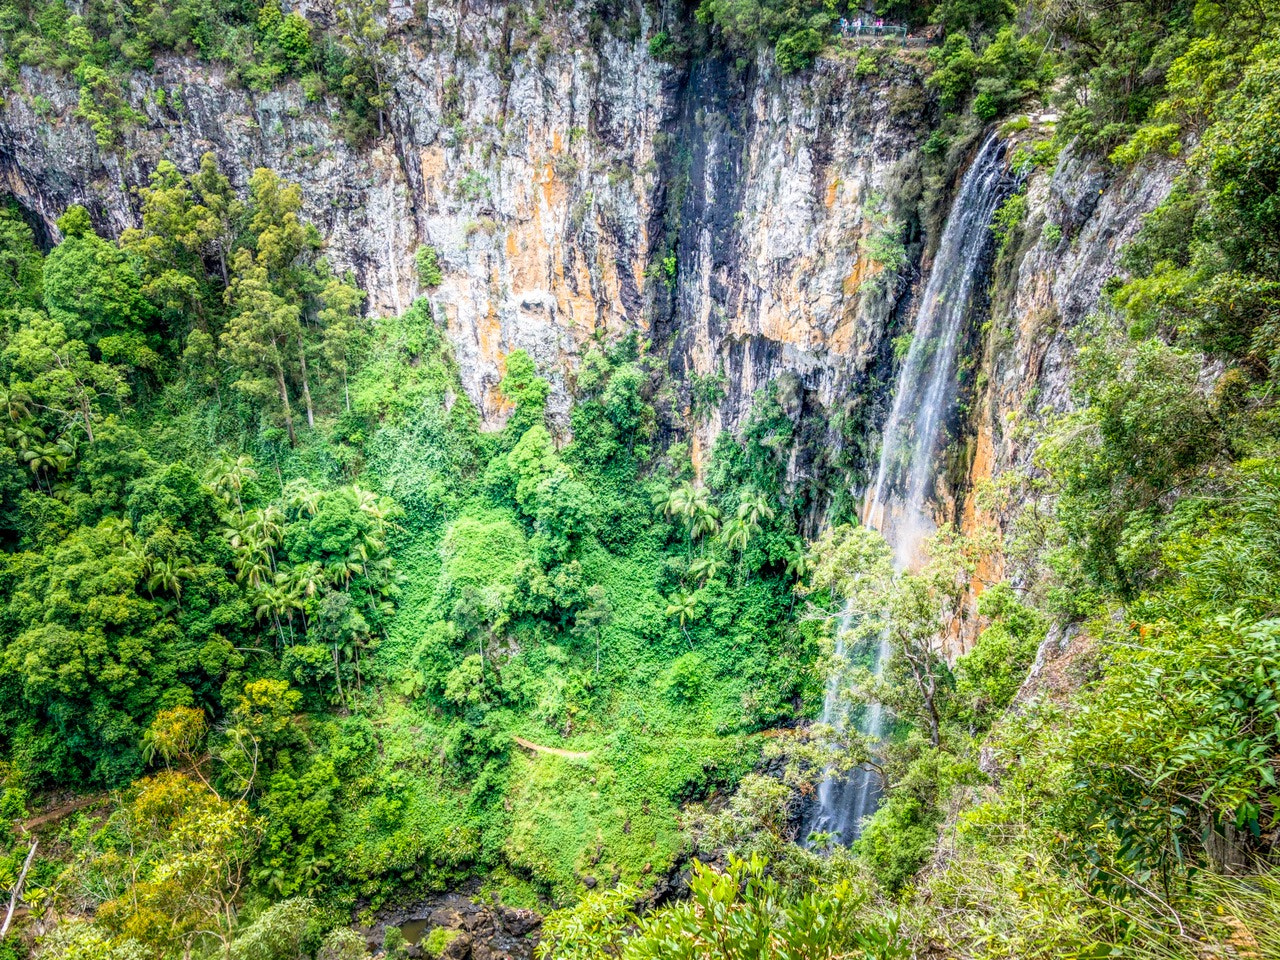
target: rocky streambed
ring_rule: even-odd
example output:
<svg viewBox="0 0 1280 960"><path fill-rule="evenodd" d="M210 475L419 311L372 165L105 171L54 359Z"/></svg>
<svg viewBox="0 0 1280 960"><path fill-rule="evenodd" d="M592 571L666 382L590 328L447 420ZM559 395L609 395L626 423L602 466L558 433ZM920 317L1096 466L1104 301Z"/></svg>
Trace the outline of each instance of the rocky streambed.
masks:
<svg viewBox="0 0 1280 960"><path fill-rule="evenodd" d="M382 950L388 930L399 927L407 943L409 957L439 957L448 960L531 960L541 927L542 917L535 911L484 902L479 896L478 889L434 895L408 905L384 911L373 925L357 928L375 953Z"/></svg>

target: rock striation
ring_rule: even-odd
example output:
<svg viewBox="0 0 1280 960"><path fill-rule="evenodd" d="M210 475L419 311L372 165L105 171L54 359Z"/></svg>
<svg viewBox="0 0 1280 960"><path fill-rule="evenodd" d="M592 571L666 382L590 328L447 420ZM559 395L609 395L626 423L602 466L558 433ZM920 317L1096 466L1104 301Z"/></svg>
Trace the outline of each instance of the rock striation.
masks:
<svg viewBox="0 0 1280 960"><path fill-rule="evenodd" d="M245 90L219 66L174 56L131 78L123 94L138 116L105 148L77 113L78 89L70 76L27 68L0 110L0 178L55 238L57 217L73 202L87 206L102 231L115 234L137 222L137 190L164 157L190 172L210 150L238 188L259 165L299 183L334 268L353 271L374 313L394 314L425 295L447 328L466 391L491 429L503 424L507 411L497 389L508 352L523 347L552 381L551 414L564 432L575 362L593 340L634 334L668 371L666 403L696 415L691 452L700 464L719 432L741 428L759 388L775 385L809 449L792 457L792 480L812 483L829 502L840 487L854 502L887 404L894 360L890 337L903 329L941 227L923 208L919 156L931 128L925 51L833 50L801 75L781 76L767 52L748 62L705 55L670 64L649 54L649 38L663 26L650 4L619 2L626 15L604 24L587 3L563 5L536 22L519 5L489 0L439 0L428 5L392 5L395 50L385 136L369 144L349 145L339 133L337 103L309 99L297 82L264 93ZM989 317L975 317L966 347L981 374L967 386L970 416L952 432L961 440L938 496L941 510L973 527L984 521L967 489L1029 462L1028 423L1070 406L1071 330L1091 311L1125 241L1171 186L1172 169L1154 167L1119 176L1069 151L1052 170L1031 174L1020 246L1004 262ZM444 280L430 291L419 286L414 254L422 244L437 249ZM299 9L319 23L332 19L325 0L310 0ZM906 240L893 264L881 241L889 235ZM691 398L698 383L716 401L700 409ZM954 185L932 185L935 210Z"/></svg>

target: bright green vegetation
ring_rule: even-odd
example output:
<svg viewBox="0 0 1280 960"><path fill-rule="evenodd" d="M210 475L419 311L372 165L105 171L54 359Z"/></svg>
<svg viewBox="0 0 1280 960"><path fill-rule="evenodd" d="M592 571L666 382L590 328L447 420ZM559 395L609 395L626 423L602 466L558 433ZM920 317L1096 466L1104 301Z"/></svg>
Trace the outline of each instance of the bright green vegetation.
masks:
<svg viewBox="0 0 1280 960"><path fill-rule="evenodd" d="M505 902L547 910L543 957L1189 957L1280 954L1280 889L1273 869L1280 726L1280 438L1274 396L1280 373L1280 48L1271 4L1227 10L1205 1L1056 7L950 0L930 9L886 3L886 18L942 25L946 36L926 54L936 123L920 164L935 195L976 128L1017 110L1057 109L1056 133L1017 155L1018 165L1051 167L1068 143L1123 175L1153 161L1180 163L1176 189L1144 223L1092 319L1074 332L1076 411L1038 426L1035 468L974 493L1011 518L1002 540L941 530L920 569L897 575L879 535L839 523L808 544L798 534L814 503L784 482L797 430L776 387L762 392L740 437L722 437L697 478L664 397L667 362L634 337L594 342L578 359L568 424L550 414L548 373L520 350L505 356L506 426L485 432L426 298L398 317L366 318L360 290L328 265L297 188L260 169L238 197L211 155L194 171L162 163L140 196L141 224L114 241L97 235L85 209L64 212L58 244L46 250L16 204L0 211L0 890L13 887L29 847L14 824L55 808L24 890L27 904L56 923L39 946L52 960L363 958L350 917L476 878ZM371 138L383 124L390 40L374 6L342 5L332 34L277 6L87 3L76 15L61 3L9 4L0 18L6 66L75 71L82 115L108 147L132 119L118 80L170 50L229 64L256 90L291 76L340 102L348 135ZM691 54L686 28L727 52L773 44L783 72L803 70L825 46L840 4L702 0L693 20L649 39L651 53L674 64ZM882 676L854 671L849 718L875 699L894 717L887 747L816 725L778 736L817 711L835 617L851 610L856 664L884 634L892 652ZM851 851L824 835L794 844L795 802L829 768L875 770L887 795ZM1020 193L997 212L997 290L1018 250L1075 242L1066 225L1037 222ZM977 643L955 661L941 647L985 554L1000 546L1009 577L981 593ZM908 263L905 229L886 209L866 249L891 270ZM653 910L647 892L691 858L688 895ZM724 399L722 376L689 383L693 420ZM424 289L444 282L436 250L420 247L415 264ZM870 83L881 61L864 50L850 70ZM448 949L451 932L435 929L423 944L432 956ZM100 801L77 812L56 809L71 795ZM488 190L478 172L457 186L464 195Z"/></svg>
<svg viewBox="0 0 1280 960"><path fill-rule="evenodd" d="M256 90L266 90L287 77L298 77L312 102L331 95L342 105L342 130L354 141L382 132L390 49L385 25L387 6L374 0L351 0L335 5L336 22L332 30L322 30L296 11L286 14L275 0L259 5L229 0L152 0L124 5L96 0L72 8L61 0L8 0L0 6L0 41L6 85L15 86L20 67L35 66L72 73L81 88L77 115L93 126L100 147L117 146L125 126L138 120L136 112L120 94L120 84L130 70L151 70L157 57L169 53L187 54L228 67L230 78ZM160 91L158 104L181 117L184 109L180 90Z"/></svg>
<svg viewBox="0 0 1280 960"><path fill-rule="evenodd" d="M643 882L666 874L686 846L677 807L735 784L760 755L759 731L796 719L797 705L814 699L814 637L796 628L790 592L803 546L794 533L805 502L782 489L791 425L769 394L743 440L723 439L709 462L707 484L694 487L688 460L654 449L653 368L634 339L592 347L578 371L571 441L545 415L549 386L524 352L508 354L501 391L513 408L504 431L483 434L425 300L399 318L364 320L360 292L326 266L317 232L299 218L300 191L259 169L241 202L209 156L196 172L162 164L142 196L143 224L114 243L96 235L80 207L58 221L64 240L45 255L15 208L0 218L5 279L0 527L4 540L0 741L6 818L24 818L26 803L52 789L123 791L111 816L68 819L63 852L37 862L27 890L43 908L95 913L53 956L83 956L89 941L115 944L120 955L175 956L238 944L287 903L332 926L357 899L374 907L480 874L512 903L572 902L588 883ZM20 866L25 844L6 832L5 872Z"/></svg>
<svg viewBox="0 0 1280 960"><path fill-rule="evenodd" d="M872 765L884 778L889 794L846 860L838 852L823 864L767 838L775 835L768 788L747 777L736 806L690 825L700 849L736 852L745 859L700 876L693 912L682 903L614 927L634 904L625 894L598 894L548 921L548 955L654 955L680 941L715 943L710 956L785 955L793 940L796 899L816 891L840 902L839 877L874 895L846 906L838 942L809 943L809 956L882 956L902 947L955 957L1276 955L1280 894L1274 871L1276 766L1280 753L1280 542L1280 432L1273 398L1280 367L1276 319L1280 256L1276 228L1279 51L1271 6L1234 11L1202 4L1105 5L1059 25L1055 65L1064 95L1058 140L1133 165L1156 153L1185 160L1174 192L1144 223L1094 316L1076 332L1075 411L1041 426L1034 469L977 492L984 503L1014 512L1002 545L1014 583L991 585L979 600L984 626L972 651L949 664L937 639L962 603L976 563L992 544L942 531L922 569L895 576L879 536L858 528L833 527L812 548L804 589L814 610L853 609L853 630L868 644L887 630L893 653L882 678L854 677L851 708L871 697L891 707L898 722L888 749L878 753L859 737L811 728L809 741L787 744L788 779L819 763ZM966 103L980 120L1000 113L981 106L984 92L1004 99L985 63L1014 64L1027 39L1003 28L987 46L952 33L937 52L931 81L947 110ZM1017 195L996 218L1002 259L1040 236L1024 237L1027 200ZM759 921L748 859L764 845L778 883L767 922ZM1049 663L1015 703L1042 643ZM713 906L713 890L737 880L742 891ZM1052 164L1053 149L1019 160ZM964 127L944 117L938 138ZM1021 22L1039 30L1036 10Z"/></svg>

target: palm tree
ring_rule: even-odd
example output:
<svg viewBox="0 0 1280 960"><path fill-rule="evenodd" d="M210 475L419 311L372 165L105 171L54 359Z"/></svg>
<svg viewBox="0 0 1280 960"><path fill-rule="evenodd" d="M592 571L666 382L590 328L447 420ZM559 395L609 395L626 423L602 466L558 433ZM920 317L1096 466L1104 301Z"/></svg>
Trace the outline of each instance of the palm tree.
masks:
<svg viewBox="0 0 1280 960"><path fill-rule="evenodd" d="M363 542L358 542L348 552L348 567L358 571L368 580L368 565L371 555L368 546Z"/></svg>
<svg viewBox="0 0 1280 960"><path fill-rule="evenodd" d="M252 465L252 458L245 454L233 458L225 452L217 462L206 471L205 480L215 492L229 502L234 501L239 515L244 516L241 494L245 485L259 476Z"/></svg>
<svg viewBox="0 0 1280 960"><path fill-rule="evenodd" d="M708 504L707 493L705 489L695 487L692 482L686 481L667 495L664 500L664 514L669 517L680 517L686 520L692 519L697 513L699 508L704 508Z"/></svg>
<svg viewBox="0 0 1280 960"><path fill-rule="evenodd" d="M282 543L283 539L285 517L280 508L274 505L270 505L265 508L251 510L244 514L243 532L247 540L264 548L272 571L276 570L276 560L274 554L274 548Z"/></svg>
<svg viewBox="0 0 1280 960"><path fill-rule="evenodd" d="M744 579L745 556L746 549L754 535L759 532L760 527L742 516L743 511L739 509L739 515L734 517L725 524L723 534L727 548L738 553L738 577L740 582Z"/></svg>
<svg viewBox="0 0 1280 960"><path fill-rule="evenodd" d="M707 489L702 487L695 488L691 482L685 482L685 498L687 502L684 515L688 518L692 518L700 511L706 510L710 506L709 493Z"/></svg>
<svg viewBox="0 0 1280 960"><path fill-rule="evenodd" d="M179 611L181 611L182 580L194 578L196 571L186 558L168 558L152 564L151 573L147 581L148 591L153 592L159 589L173 594Z"/></svg>
<svg viewBox="0 0 1280 960"><path fill-rule="evenodd" d="M368 553L372 556L382 555L386 550L386 543L385 539L374 533L365 532L361 536L360 542Z"/></svg>
<svg viewBox="0 0 1280 960"><path fill-rule="evenodd" d="M246 530L256 539L270 546L281 544L283 537L285 517L279 507L273 504L264 508L251 510L246 515Z"/></svg>
<svg viewBox="0 0 1280 960"><path fill-rule="evenodd" d="M390 556L382 556L372 561L368 564L371 582L382 596L393 596L401 593L394 577L395 564Z"/></svg>
<svg viewBox="0 0 1280 960"><path fill-rule="evenodd" d="M287 581L290 591L299 597L298 608L301 612L304 632L309 630L307 612L308 604L316 599L328 585L327 579L323 565L314 561L294 566L287 575Z"/></svg>
<svg viewBox="0 0 1280 960"><path fill-rule="evenodd" d="M310 517L314 517L318 510L324 495L321 491L315 489L304 479L299 478L291 481L285 488L285 498L289 509L296 511L297 515L305 514Z"/></svg>
<svg viewBox="0 0 1280 960"><path fill-rule="evenodd" d="M325 569L331 581L337 586L340 582L345 590L349 586L351 578L354 574L361 572L362 566L357 559L353 559L350 555L343 557L335 555L326 562Z"/></svg>
<svg viewBox="0 0 1280 960"><path fill-rule="evenodd" d="M786 555L787 564L785 570L786 574L798 581L803 580L812 570L812 560L804 542L799 538L793 538L790 543L789 549Z"/></svg>
<svg viewBox="0 0 1280 960"><path fill-rule="evenodd" d="M44 440L47 436L46 432L33 420L28 417L21 420L13 426L6 427L6 436L11 444L21 449L27 449L33 440Z"/></svg>
<svg viewBox="0 0 1280 960"><path fill-rule="evenodd" d="M322 563L316 561L295 565L289 573L290 582L296 586L303 597L307 599L315 599L327 584Z"/></svg>
<svg viewBox="0 0 1280 960"><path fill-rule="evenodd" d="M693 487L687 482L679 487L656 491L652 498L653 507L667 517L683 517L687 515L687 511L693 495Z"/></svg>
<svg viewBox="0 0 1280 960"><path fill-rule="evenodd" d="M275 585L279 593L280 612L286 616L290 627L290 639L296 639L293 623L293 614L295 610L302 614L304 631L306 627L304 604L305 600L301 586L287 573L281 572L276 574Z"/></svg>
<svg viewBox="0 0 1280 960"><path fill-rule="evenodd" d="M256 618L261 620L270 615L274 623L281 647L285 645L283 630L279 616L288 609L289 602L285 591L272 584L266 584L259 589L255 597L255 606L254 610Z"/></svg>
<svg viewBox="0 0 1280 960"><path fill-rule="evenodd" d="M250 543L252 539L247 530L247 525L242 518L232 518L222 530L222 534L232 549L238 551L246 548Z"/></svg>
<svg viewBox="0 0 1280 960"><path fill-rule="evenodd" d="M753 527L740 517L734 517L727 522L723 529L723 537L726 545L729 549L740 553L745 550L754 532Z"/></svg>
<svg viewBox="0 0 1280 960"><path fill-rule="evenodd" d="M13 423L18 424L29 416L32 398L19 388L0 386L0 413Z"/></svg>
<svg viewBox="0 0 1280 960"><path fill-rule="evenodd" d="M47 488L52 494L52 487L49 480L49 474L58 469L58 465L63 462L62 452L56 444L45 442L34 444L22 451L21 456L38 480L43 478Z"/></svg>
<svg viewBox="0 0 1280 960"><path fill-rule="evenodd" d="M693 505L693 513L690 534L693 539L698 539L708 535L714 536L720 527L720 510L709 502L704 491L699 491L700 495Z"/></svg>
<svg viewBox="0 0 1280 960"><path fill-rule="evenodd" d="M814 564L813 559L804 540L798 537L790 539L786 560L785 573L796 581L791 593L790 609L794 609L796 594L800 584L812 572Z"/></svg>
<svg viewBox="0 0 1280 960"><path fill-rule="evenodd" d="M237 571L238 579L252 589L256 589L266 582L272 572L268 557L264 549L253 546L238 551L234 561Z"/></svg>
<svg viewBox="0 0 1280 960"><path fill-rule="evenodd" d="M737 517L758 528L762 520L771 520L775 516L775 512L764 495L755 490L748 490L744 494L737 510Z"/></svg>
<svg viewBox="0 0 1280 960"><path fill-rule="evenodd" d="M691 649L693 645L687 630L687 622L697 618L697 605L701 598L699 591L678 593L667 606L666 613L667 617L677 616L681 628Z"/></svg>
<svg viewBox="0 0 1280 960"><path fill-rule="evenodd" d="M689 572L692 576L704 583L718 575L724 566L723 562L712 557L704 557L693 561L690 565Z"/></svg>
<svg viewBox="0 0 1280 960"><path fill-rule="evenodd" d="M392 521L403 513L399 506L387 498L353 484L349 489L359 511L373 519L379 538L383 538L388 527L399 529Z"/></svg>
<svg viewBox="0 0 1280 960"><path fill-rule="evenodd" d="M380 509L378 495L371 491L363 488L356 484L352 484L347 490L360 511L372 515L379 513Z"/></svg>
<svg viewBox="0 0 1280 960"><path fill-rule="evenodd" d="M668 516L670 515L669 511L672 498L674 494L674 490L670 488L659 488L651 494L651 504L654 510L663 515Z"/></svg>

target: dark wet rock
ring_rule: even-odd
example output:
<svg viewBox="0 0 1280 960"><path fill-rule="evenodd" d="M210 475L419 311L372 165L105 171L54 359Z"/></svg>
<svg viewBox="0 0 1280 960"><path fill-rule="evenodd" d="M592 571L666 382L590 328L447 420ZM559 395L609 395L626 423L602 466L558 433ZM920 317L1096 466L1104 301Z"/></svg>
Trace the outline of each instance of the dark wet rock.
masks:
<svg viewBox="0 0 1280 960"><path fill-rule="evenodd" d="M457 933L443 954L449 960L531 960L543 918L536 911L483 902L479 897L477 885L472 884L460 890L430 896L416 902L384 910L374 926L362 930L371 948L380 947L388 927L398 927L406 931L406 936L415 941L412 956L426 956L420 945L437 927Z"/></svg>
<svg viewBox="0 0 1280 960"><path fill-rule="evenodd" d="M542 917L532 910L519 908L499 907L498 910L501 923L505 931L512 936L522 937L540 928Z"/></svg>
<svg viewBox="0 0 1280 960"><path fill-rule="evenodd" d="M466 960L473 956L473 939L471 935L465 933L461 933L448 942L441 954L442 960Z"/></svg>

